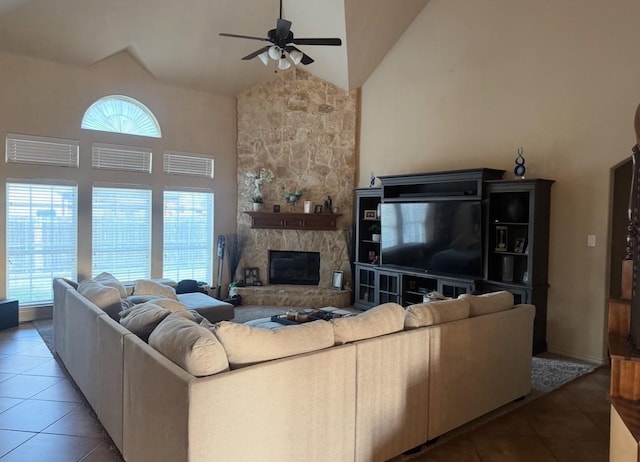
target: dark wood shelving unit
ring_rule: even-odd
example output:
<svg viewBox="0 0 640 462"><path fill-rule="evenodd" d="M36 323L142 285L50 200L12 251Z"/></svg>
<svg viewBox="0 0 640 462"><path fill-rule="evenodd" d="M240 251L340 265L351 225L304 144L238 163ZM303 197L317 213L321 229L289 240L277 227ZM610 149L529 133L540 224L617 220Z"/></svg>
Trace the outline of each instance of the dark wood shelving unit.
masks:
<svg viewBox="0 0 640 462"><path fill-rule="evenodd" d="M382 188L359 188L355 190L355 276L354 307L365 310L386 301L396 301L404 306L421 302L425 293L436 291L448 297L456 297L464 293L483 293L506 290L513 294L515 303L528 303L536 306L533 353L546 351L546 337L550 192L553 180L535 179L502 180L503 170L472 169L459 171L387 176L380 177ZM371 238L370 224L380 223L379 205L388 202L417 202L426 200L449 201L477 200L482 202L483 250L483 262L482 275L476 279L444 274L427 273L384 264L384 255L380 266L381 244ZM506 230L504 247L497 249L498 229ZM503 265L504 256L511 260L511 269L508 275Z"/></svg>
<svg viewBox="0 0 640 462"><path fill-rule="evenodd" d="M303 230L337 230L337 220L343 214L333 214L325 213L317 214L313 213L269 212L259 212L245 211L251 218L251 228L256 229L280 229Z"/></svg>

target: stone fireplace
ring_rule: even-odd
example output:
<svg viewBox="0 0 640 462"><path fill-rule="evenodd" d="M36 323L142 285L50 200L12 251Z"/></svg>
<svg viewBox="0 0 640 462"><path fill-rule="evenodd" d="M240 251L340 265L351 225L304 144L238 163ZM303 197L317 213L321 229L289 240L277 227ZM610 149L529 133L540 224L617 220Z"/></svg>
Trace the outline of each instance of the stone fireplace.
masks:
<svg viewBox="0 0 640 462"><path fill-rule="evenodd" d="M263 285L256 290L267 290L269 267L269 250L300 252L317 252L320 256L318 289L329 289L333 270L342 270L345 274L345 282L351 286L350 246L353 210L353 189L355 185L357 91L345 91L313 76L300 68L293 68L289 71L277 73L272 80L261 84L239 95L237 99L238 125L237 132L238 233L246 237L246 243L235 279L241 274L244 267L258 267ZM341 215L335 230L252 229L250 217L244 212L252 210L251 190L246 181L248 172L255 172L262 168L273 171L273 180L261 186L265 212L272 212L274 205L280 206L280 214L291 211L303 212L303 201L312 201L312 212L317 205L323 206L328 197ZM300 202L293 207L285 202L285 193L301 190Z"/></svg>

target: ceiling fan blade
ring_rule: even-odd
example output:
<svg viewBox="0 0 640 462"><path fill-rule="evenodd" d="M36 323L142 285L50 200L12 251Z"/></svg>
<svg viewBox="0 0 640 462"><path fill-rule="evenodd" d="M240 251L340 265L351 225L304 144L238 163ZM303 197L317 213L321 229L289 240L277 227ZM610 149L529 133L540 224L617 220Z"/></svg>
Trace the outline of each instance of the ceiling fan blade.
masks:
<svg viewBox="0 0 640 462"><path fill-rule="evenodd" d="M290 46L285 47L285 51L287 51L290 55L292 51L297 51L303 54L302 58L300 62L304 65L306 65L310 64L314 62L314 59L309 56L297 48L289 45Z"/></svg>
<svg viewBox="0 0 640 462"><path fill-rule="evenodd" d="M250 36L234 34L224 33L219 33L220 37L221 36L236 38L249 39L253 40L266 41L270 41L266 38L265 38Z"/></svg>
<svg viewBox="0 0 640 462"><path fill-rule="evenodd" d="M278 18L277 22L276 33L276 38L279 39L286 39L289 34L292 23L290 21L282 19L283 18Z"/></svg>
<svg viewBox="0 0 640 462"><path fill-rule="evenodd" d="M267 46L251 53L240 59L245 60L249 60L254 58L266 51L271 47Z"/></svg>
<svg viewBox="0 0 640 462"><path fill-rule="evenodd" d="M293 38L292 43L299 45L315 45L336 46L341 46L342 42L340 38Z"/></svg>

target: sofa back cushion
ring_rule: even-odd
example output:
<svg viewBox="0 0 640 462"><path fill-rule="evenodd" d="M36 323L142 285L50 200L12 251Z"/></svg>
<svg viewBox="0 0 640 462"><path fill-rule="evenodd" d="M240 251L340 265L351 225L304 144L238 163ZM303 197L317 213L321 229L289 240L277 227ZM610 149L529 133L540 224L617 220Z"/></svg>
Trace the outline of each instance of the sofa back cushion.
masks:
<svg viewBox="0 0 640 462"><path fill-rule="evenodd" d="M232 369L247 366L252 364L314 351L333 346L334 342L334 332L332 327L327 321L317 321L296 325L290 325L268 329L224 321L215 324L213 329L217 337L223 345Z"/></svg>
<svg viewBox="0 0 640 462"><path fill-rule="evenodd" d="M107 272L103 272L93 278L95 280L106 286L112 287L118 290L120 295L120 298L123 299L127 297L127 291L125 287L116 277L111 274Z"/></svg>
<svg viewBox="0 0 640 462"><path fill-rule="evenodd" d="M459 299L467 300L470 304L470 315L471 317L483 315L501 311L512 308L514 304L514 299L512 294L507 291L499 291L480 295L463 294L459 296Z"/></svg>
<svg viewBox="0 0 640 462"><path fill-rule="evenodd" d="M393 303L386 303L375 307L355 316L336 318L330 321L333 326L336 344L343 344L356 341L379 336L403 330L404 320L404 309L399 304Z"/></svg>
<svg viewBox="0 0 640 462"><path fill-rule="evenodd" d="M78 293L93 303L99 308L106 312L112 319L119 321L119 313L122 309L122 302L120 296L120 292L116 288L104 285L99 282L92 279L85 279L78 284Z"/></svg>
<svg viewBox="0 0 640 462"><path fill-rule="evenodd" d="M141 279L136 281L133 294L136 295L159 295L166 298L177 300L175 289L167 285L159 283L155 281L147 279Z"/></svg>
<svg viewBox="0 0 640 462"><path fill-rule="evenodd" d="M223 371L228 370L229 366L224 348L212 332L196 324L188 312L176 312L169 315L155 328L149 337L149 345L191 374L198 377L211 375Z"/></svg>
<svg viewBox="0 0 640 462"><path fill-rule="evenodd" d="M411 305L406 308L404 320L404 328L408 330L463 319L468 318L470 313L470 305L468 301L463 299L448 299Z"/></svg>
<svg viewBox="0 0 640 462"><path fill-rule="evenodd" d="M171 314L171 311L163 308L151 302L148 302L120 312L120 324L146 342L152 332L165 318Z"/></svg>

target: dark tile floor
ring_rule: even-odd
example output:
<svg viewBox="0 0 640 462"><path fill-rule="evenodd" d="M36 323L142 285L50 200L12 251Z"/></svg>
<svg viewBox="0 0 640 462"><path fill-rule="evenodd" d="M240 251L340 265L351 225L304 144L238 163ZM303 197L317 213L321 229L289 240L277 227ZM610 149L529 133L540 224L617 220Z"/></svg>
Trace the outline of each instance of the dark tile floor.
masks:
<svg viewBox="0 0 640 462"><path fill-rule="evenodd" d="M0 331L0 461L93 462L110 462L122 460L103 429L54 358L31 323L23 323L17 328ZM580 378L547 395L527 403L502 416L455 436L444 437L438 442L415 456L402 458L410 461L483 462L506 461L604 462L608 460L609 422L609 407L608 394L609 368L603 367L595 372Z"/></svg>

